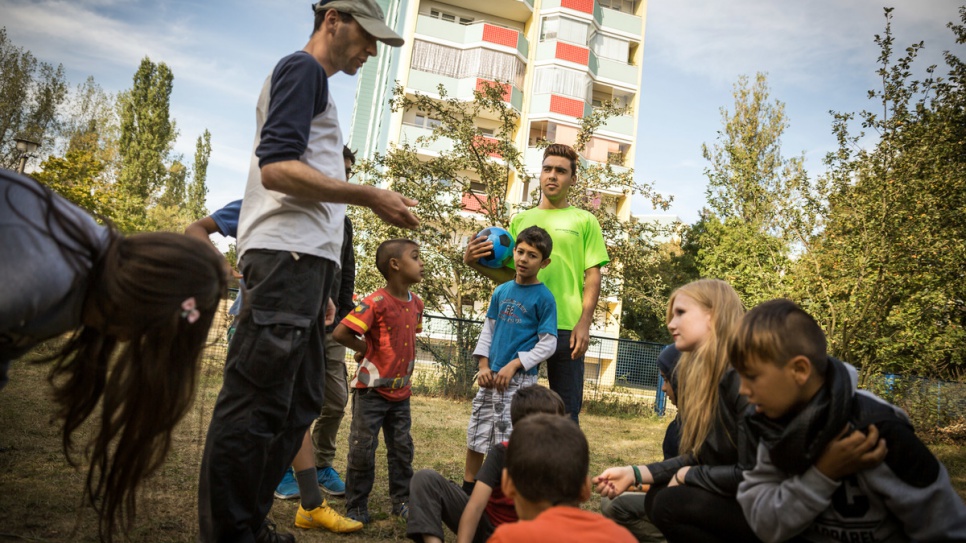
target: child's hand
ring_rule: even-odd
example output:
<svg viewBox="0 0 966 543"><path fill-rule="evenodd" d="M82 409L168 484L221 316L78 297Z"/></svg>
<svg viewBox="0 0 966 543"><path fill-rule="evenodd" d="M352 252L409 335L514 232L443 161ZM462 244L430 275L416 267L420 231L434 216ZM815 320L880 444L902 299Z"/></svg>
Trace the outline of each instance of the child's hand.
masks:
<svg viewBox="0 0 966 543"><path fill-rule="evenodd" d="M634 484L635 480L633 469L630 465L621 467L611 467L592 479L596 491L602 496L610 498L614 498L624 492Z"/></svg>
<svg viewBox="0 0 966 543"><path fill-rule="evenodd" d="M523 368L522 363L519 358L516 358L511 361L501 369L494 377L494 385L498 391L502 391L507 389L513 376Z"/></svg>
<svg viewBox="0 0 966 543"><path fill-rule="evenodd" d="M478 383L481 388L491 388L494 384L494 374L487 365L486 367L481 367L479 371Z"/></svg>
<svg viewBox="0 0 966 543"><path fill-rule="evenodd" d="M362 352L358 351L354 353L353 357L355 361L357 364L361 364L363 362L365 354Z"/></svg>
<svg viewBox="0 0 966 543"><path fill-rule="evenodd" d="M849 425L828 445L814 466L829 479L838 480L863 470L877 466L885 459L887 452L885 440L880 440L878 431L874 424L868 427L867 433L855 430Z"/></svg>

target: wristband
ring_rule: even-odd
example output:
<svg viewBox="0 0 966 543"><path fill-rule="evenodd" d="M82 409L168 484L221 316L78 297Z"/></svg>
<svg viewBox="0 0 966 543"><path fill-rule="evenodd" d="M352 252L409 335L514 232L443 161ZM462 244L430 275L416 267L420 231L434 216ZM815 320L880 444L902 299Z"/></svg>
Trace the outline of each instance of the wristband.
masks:
<svg viewBox="0 0 966 543"><path fill-rule="evenodd" d="M635 479L635 486L640 486L642 483L642 477L639 468L635 465L630 466L632 467L634 473Z"/></svg>
<svg viewBox="0 0 966 543"><path fill-rule="evenodd" d="M680 479L679 478L677 470L674 474L673 479L678 485L684 485L685 483Z"/></svg>

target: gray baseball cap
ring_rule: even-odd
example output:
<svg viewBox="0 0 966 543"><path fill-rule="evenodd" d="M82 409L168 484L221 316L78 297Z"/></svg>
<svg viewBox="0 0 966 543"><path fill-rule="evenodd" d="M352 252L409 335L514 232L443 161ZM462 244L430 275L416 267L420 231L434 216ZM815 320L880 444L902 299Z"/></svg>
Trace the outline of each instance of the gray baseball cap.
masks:
<svg viewBox="0 0 966 543"><path fill-rule="evenodd" d="M361 27L378 40L383 42L390 46L397 47L404 45L404 39L389 27L385 22L384 12L375 0L322 0L312 5L314 12L326 11L330 9L334 9L340 12L349 14L358 22Z"/></svg>

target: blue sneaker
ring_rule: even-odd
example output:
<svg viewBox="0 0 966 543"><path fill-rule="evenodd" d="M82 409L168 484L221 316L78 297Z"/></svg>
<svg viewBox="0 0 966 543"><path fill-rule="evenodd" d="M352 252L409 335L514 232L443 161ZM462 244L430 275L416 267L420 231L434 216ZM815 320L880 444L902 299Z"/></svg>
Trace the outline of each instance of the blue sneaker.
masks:
<svg viewBox="0 0 966 543"><path fill-rule="evenodd" d="M317 468L318 472L318 482L321 489L328 494L334 496L345 496L345 484L338 473L332 466L322 468Z"/></svg>
<svg viewBox="0 0 966 543"><path fill-rule="evenodd" d="M283 499L296 499L300 497L300 494L297 482L294 475L294 470L290 467L285 473L274 494L276 498Z"/></svg>

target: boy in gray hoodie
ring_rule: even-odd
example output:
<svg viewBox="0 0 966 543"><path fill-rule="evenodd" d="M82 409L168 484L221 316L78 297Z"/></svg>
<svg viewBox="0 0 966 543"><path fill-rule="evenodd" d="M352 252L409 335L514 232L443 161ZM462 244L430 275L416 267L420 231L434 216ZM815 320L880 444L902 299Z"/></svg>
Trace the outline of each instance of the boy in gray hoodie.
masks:
<svg viewBox="0 0 966 543"><path fill-rule="evenodd" d="M852 367L826 355L826 337L813 318L789 300L771 300L747 312L731 342L729 358L741 376L741 390L756 410L745 418L751 434L759 440L756 466L745 473L736 495L745 516L757 536L766 542L789 540L817 542L899 542L966 541L966 506L953 489L946 469L918 438L903 411L867 392L855 390Z"/></svg>

